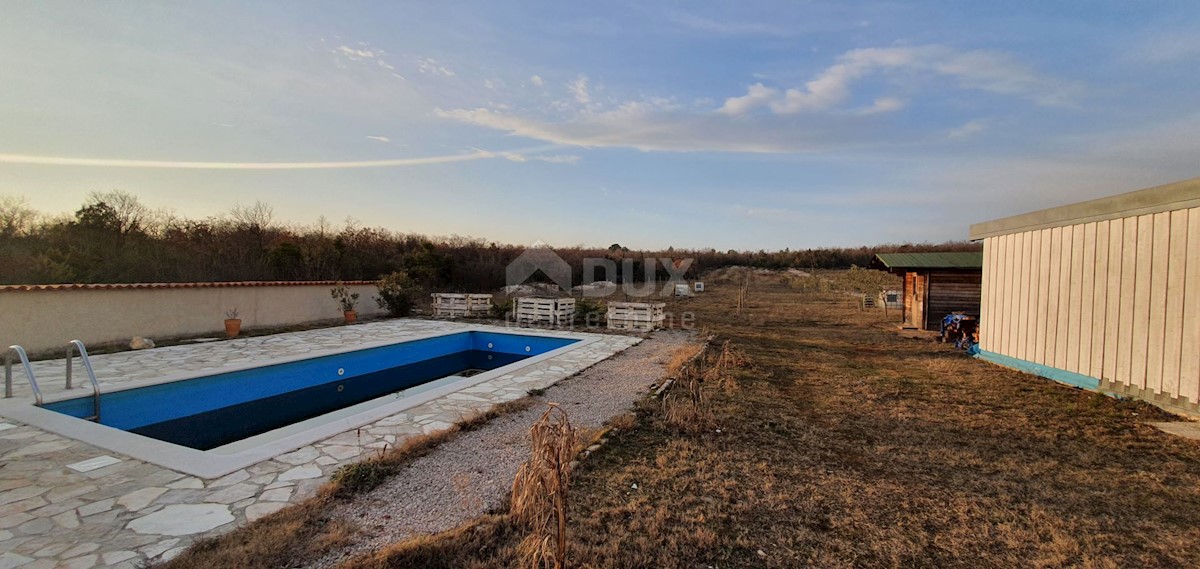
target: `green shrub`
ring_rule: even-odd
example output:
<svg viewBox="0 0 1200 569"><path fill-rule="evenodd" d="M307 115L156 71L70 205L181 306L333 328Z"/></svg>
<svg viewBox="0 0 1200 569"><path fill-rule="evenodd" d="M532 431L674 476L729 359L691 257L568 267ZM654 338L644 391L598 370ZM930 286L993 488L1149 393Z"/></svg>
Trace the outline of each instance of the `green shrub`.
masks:
<svg viewBox="0 0 1200 569"><path fill-rule="evenodd" d="M415 281L404 271L397 271L380 278L377 284L378 295L375 300L379 307L385 309L393 316L401 317L409 315L414 307L417 288Z"/></svg>
<svg viewBox="0 0 1200 569"><path fill-rule="evenodd" d="M494 302L490 309L492 318L502 319L506 319L507 315L512 312L514 299L507 298L499 302Z"/></svg>
<svg viewBox="0 0 1200 569"><path fill-rule="evenodd" d="M582 323L591 326L597 326L602 323L607 311L607 306L602 300L586 298L578 298L575 304L575 319L576 323Z"/></svg>

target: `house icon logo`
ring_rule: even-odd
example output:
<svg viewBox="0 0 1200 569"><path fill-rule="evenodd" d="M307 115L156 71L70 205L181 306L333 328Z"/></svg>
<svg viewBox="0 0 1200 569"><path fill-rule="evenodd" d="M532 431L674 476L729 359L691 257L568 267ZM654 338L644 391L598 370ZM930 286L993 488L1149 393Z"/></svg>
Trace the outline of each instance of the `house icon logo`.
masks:
<svg viewBox="0 0 1200 569"><path fill-rule="evenodd" d="M556 285L564 291L570 291L572 286L572 270L569 264L544 243L539 240L506 266L506 284L511 287L523 284L540 270Z"/></svg>

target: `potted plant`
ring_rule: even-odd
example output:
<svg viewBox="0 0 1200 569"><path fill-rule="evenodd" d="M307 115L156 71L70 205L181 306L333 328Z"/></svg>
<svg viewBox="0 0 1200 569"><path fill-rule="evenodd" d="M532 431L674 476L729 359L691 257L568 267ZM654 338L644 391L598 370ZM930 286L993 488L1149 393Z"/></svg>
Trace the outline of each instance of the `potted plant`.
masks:
<svg viewBox="0 0 1200 569"><path fill-rule="evenodd" d="M339 282L331 291L331 296L338 304L343 311L346 323L352 323L356 321L357 314L355 308L360 295L357 293L351 293L344 285Z"/></svg>
<svg viewBox="0 0 1200 569"><path fill-rule="evenodd" d="M226 334L228 338L235 338L240 334L241 320L238 318L239 314L237 307L229 310L225 312L226 318L224 322Z"/></svg>

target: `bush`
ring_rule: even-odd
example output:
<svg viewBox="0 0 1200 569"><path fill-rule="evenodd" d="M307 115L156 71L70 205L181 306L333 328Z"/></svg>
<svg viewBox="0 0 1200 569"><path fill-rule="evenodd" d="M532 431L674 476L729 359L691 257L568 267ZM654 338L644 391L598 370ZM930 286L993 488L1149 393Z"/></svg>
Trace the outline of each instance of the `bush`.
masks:
<svg viewBox="0 0 1200 569"><path fill-rule="evenodd" d="M492 318L505 319L512 311L514 302L512 298L507 298L499 302L494 302L490 310Z"/></svg>
<svg viewBox="0 0 1200 569"><path fill-rule="evenodd" d="M378 306L385 309L393 316L401 317L410 315L415 303L416 283L405 271L397 271L381 277L377 284L378 295L375 300Z"/></svg>
<svg viewBox="0 0 1200 569"><path fill-rule="evenodd" d="M585 324L589 326L597 326L603 323L607 310L607 306L602 300L586 298L581 298L576 300L575 309L576 309L575 316L576 323Z"/></svg>

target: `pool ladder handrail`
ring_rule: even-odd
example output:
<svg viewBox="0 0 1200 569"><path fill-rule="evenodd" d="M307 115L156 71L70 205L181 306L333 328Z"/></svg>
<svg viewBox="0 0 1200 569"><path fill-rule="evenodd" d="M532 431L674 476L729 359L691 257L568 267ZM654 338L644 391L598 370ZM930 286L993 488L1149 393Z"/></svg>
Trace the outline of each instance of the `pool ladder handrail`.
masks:
<svg viewBox="0 0 1200 569"><path fill-rule="evenodd" d="M36 405L43 406L43 397L37 382L25 349L19 345L10 345L5 352L4 362L5 374L5 398L13 398L13 380L12 373L13 353L17 354L23 366L35 397Z"/></svg>
<svg viewBox="0 0 1200 569"><path fill-rule="evenodd" d="M100 393L98 383L87 351L83 342L77 339L72 341L67 345L66 360L66 389L73 389L73 372L72 368L73 360L73 352L78 351L93 388L93 393L94 415L90 417L84 417L84 419L96 422L100 422ZM39 405L41 404L39 394Z"/></svg>

